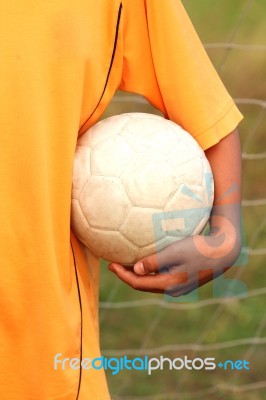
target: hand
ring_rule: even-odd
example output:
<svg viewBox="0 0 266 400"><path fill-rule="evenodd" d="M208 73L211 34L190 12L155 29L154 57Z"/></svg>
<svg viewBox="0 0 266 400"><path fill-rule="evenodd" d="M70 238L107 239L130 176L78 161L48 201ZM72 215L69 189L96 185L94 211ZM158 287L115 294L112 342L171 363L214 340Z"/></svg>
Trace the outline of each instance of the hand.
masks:
<svg viewBox="0 0 266 400"><path fill-rule="evenodd" d="M238 132L236 128L233 132L220 141L217 145L213 146L206 151L206 155L210 163L214 177L215 193L214 205L210 221L210 236L194 236L178 241L161 251L139 261L133 269L114 263L109 266L109 270L115 273L120 279L133 288L137 290L158 293L164 293L174 296L184 295L219 276L234 264L240 252L241 245L241 151Z"/></svg>
<svg viewBox="0 0 266 400"><path fill-rule="evenodd" d="M134 289L147 292L160 293L164 293L175 297L187 294L217 277L223 273L234 263L238 256L240 251L240 231L236 222L236 210L229 207L234 218L230 220L222 215L213 215L211 219L211 231L209 236L199 236L189 237L174 243L158 253L144 258L135 264L133 269L115 263L109 264L109 270L113 272L124 282Z"/></svg>

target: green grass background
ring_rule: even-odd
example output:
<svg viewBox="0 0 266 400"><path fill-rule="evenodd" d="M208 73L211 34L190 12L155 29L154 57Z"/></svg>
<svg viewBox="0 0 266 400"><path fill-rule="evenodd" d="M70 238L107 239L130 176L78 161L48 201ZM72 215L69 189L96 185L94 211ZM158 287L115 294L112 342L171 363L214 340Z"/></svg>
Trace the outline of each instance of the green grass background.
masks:
<svg viewBox="0 0 266 400"><path fill-rule="evenodd" d="M213 299L213 282L199 289L199 301L207 301L207 306L197 307L197 303L167 302L163 296L137 292L127 287L106 270L106 264L102 263L101 274L100 302L115 302L155 299L164 301L170 307L163 307L159 305L146 305L141 307L115 308L100 308L101 346L104 354L111 356L113 350L135 349L136 353L134 357L140 356L150 349L168 345L193 344L209 345L217 343L249 338L266 338L266 328L265 303L266 298L265 267L265 253L250 254L246 266L232 268L227 274L227 278L237 278L246 284L249 295L245 298L208 304L208 299ZM229 42L252 46L243 49L213 48L207 47L207 52L231 95L236 99L242 98L264 100L264 107L258 104L239 104L240 110L246 118L240 125L240 131L243 153L259 153L266 152L266 141L265 137L266 123L265 103L266 85L265 73L266 67L266 28L266 0L184 0L183 3L203 43L222 43ZM248 359L251 367L251 371L226 371L219 369L212 371L159 371L150 376L141 371L130 371L122 372L115 376L107 373L108 382L113 399L180 400L200 399L257 400L266 399L266 346L262 341L258 343L249 343L211 350L205 347L201 351L191 349L159 352L153 356L163 355L172 358L187 355L193 357L214 357L218 360L235 359ZM246 239L246 245L254 250L266 248L266 205L244 205L243 211ZM243 200L266 199L266 188L265 181L266 159L252 160L243 159ZM150 105L137 102L134 95L129 101L126 93L126 101L113 101L103 117L129 111L156 112Z"/></svg>

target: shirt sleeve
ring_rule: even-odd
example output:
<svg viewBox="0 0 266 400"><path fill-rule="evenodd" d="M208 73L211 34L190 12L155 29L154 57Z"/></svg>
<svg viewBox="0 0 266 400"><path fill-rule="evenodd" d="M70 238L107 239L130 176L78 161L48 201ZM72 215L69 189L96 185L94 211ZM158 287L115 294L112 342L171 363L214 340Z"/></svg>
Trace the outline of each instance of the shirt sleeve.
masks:
<svg viewBox="0 0 266 400"><path fill-rule="evenodd" d="M207 54L180 0L123 0L123 70L120 90L138 93L146 97L149 102L162 111L165 116L180 125L192 135L204 149L211 147L235 129L243 117L222 82L209 59Z"/></svg>

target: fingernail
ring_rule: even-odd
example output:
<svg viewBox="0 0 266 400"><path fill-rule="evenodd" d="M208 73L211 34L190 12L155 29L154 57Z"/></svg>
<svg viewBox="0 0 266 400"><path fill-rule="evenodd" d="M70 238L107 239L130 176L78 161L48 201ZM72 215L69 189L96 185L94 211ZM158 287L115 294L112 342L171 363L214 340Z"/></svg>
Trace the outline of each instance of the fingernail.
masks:
<svg viewBox="0 0 266 400"><path fill-rule="evenodd" d="M145 273L144 266L142 262L139 262L135 264L134 269L135 273L136 273L140 275L145 275Z"/></svg>

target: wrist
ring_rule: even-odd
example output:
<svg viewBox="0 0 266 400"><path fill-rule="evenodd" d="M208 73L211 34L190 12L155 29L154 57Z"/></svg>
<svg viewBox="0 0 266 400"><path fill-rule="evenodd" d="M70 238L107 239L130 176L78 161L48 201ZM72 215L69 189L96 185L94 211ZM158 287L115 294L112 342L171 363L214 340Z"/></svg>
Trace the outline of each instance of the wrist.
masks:
<svg viewBox="0 0 266 400"><path fill-rule="evenodd" d="M220 215L212 216L210 228L210 232L208 236L199 236L194 238L194 243L198 252L206 258L210 267L216 266L219 267L228 267L234 264L240 253L241 249L241 230L239 224L235 224L228 219Z"/></svg>
<svg viewBox="0 0 266 400"><path fill-rule="evenodd" d="M236 261L239 256L241 251L242 241L242 237L241 218L235 215L231 218L219 216L212 217L212 221L210 225L210 232L209 237L212 242L212 246L210 249L210 258L217 260L217 266L224 267L229 267L233 265Z"/></svg>

